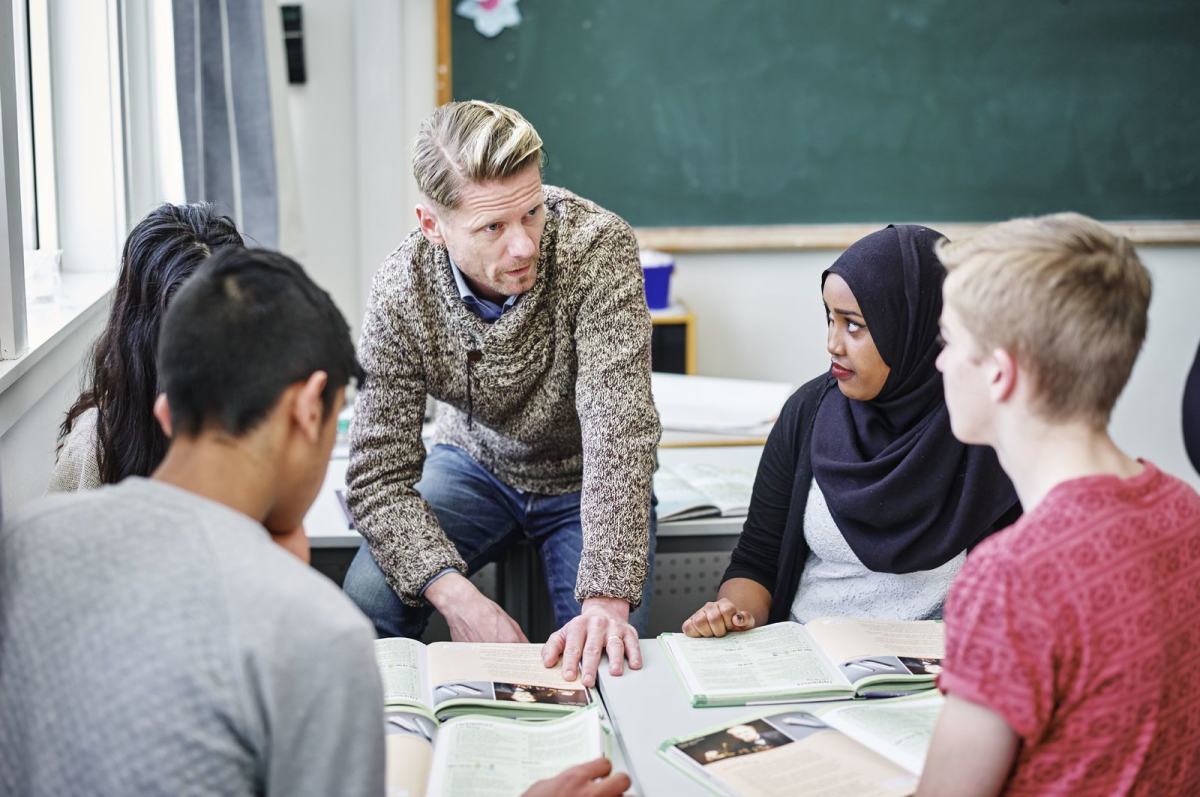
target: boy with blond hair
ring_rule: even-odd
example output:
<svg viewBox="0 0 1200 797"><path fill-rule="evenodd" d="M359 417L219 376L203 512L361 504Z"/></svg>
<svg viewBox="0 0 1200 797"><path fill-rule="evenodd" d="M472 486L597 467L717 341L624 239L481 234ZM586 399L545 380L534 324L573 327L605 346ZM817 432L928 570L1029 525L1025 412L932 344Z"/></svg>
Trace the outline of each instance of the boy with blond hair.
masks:
<svg viewBox="0 0 1200 797"><path fill-rule="evenodd" d="M946 343L939 358L954 434L965 442L992 445L1016 487L1026 513L1016 524L984 541L970 554L946 601L946 659L939 685L948 697L931 746L919 793L928 795L1055 794L1194 794L1200 779L1200 731L1195 704L1200 695L1200 659L1190 654L1199 642L1193 619L1200 608L1200 498L1190 486L1119 449L1106 431L1111 410L1126 383L1146 333L1151 280L1129 241L1078 214L1059 214L992 225L971 238L940 245L939 254L947 269L941 330Z"/></svg>

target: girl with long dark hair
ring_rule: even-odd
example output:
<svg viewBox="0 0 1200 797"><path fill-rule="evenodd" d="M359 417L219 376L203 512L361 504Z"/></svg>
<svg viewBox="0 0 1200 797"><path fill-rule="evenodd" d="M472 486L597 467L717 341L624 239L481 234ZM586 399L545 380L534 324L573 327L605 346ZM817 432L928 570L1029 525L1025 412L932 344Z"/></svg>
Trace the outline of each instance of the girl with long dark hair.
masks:
<svg viewBox="0 0 1200 797"><path fill-rule="evenodd" d="M234 222L207 203L181 205L162 204L132 229L123 248L121 270L113 296L109 322L94 345L84 390L70 409L60 429L57 461L48 491L73 491L117 483L129 475L147 476L161 462L168 442L151 412L158 392L156 360L160 323L175 292L210 254L223 247L244 245Z"/></svg>

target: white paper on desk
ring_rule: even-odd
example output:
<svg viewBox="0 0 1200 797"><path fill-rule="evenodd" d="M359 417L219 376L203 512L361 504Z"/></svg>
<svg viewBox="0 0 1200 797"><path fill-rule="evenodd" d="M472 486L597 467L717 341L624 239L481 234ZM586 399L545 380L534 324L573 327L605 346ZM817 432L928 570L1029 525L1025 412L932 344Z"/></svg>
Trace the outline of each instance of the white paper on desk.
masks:
<svg viewBox="0 0 1200 797"><path fill-rule="evenodd" d="M652 387L655 401L664 429L699 432L765 435L774 423L787 399L795 390L794 386L783 383L656 373L652 373Z"/></svg>

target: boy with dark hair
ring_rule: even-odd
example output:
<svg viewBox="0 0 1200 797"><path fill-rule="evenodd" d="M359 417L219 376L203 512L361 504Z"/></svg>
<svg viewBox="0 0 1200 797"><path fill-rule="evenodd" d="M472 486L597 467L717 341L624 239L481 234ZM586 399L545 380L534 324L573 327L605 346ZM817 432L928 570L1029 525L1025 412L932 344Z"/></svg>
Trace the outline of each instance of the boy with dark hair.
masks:
<svg viewBox="0 0 1200 797"><path fill-rule="evenodd" d="M1151 280L1129 241L1076 213L1000 223L938 250L947 269L941 330L946 344L939 358L954 434L964 442L991 445L1016 488L1026 514L1017 523L984 541L969 555L945 602L946 658L938 684L948 697L930 749L919 793L928 795L1059 794L1195 795L1200 779L1200 726L1195 717L1200 691L1200 659L1195 658L1195 616L1200 607L1200 498L1190 486L1119 450L1107 431L1110 413L1132 369L1146 333Z"/></svg>
<svg viewBox="0 0 1200 797"><path fill-rule="evenodd" d="M272 541L267 529L298 529L276 540L307 556L299 524L323 480L346 384L362 377L345 322L330 300L295 263L280 254L249 250L216 254L183 286L165 317L159 351L160 397L154 412L172 437L165 459L148 479L134 478L92 492L50 497L19 513L0 532L0 779L0 794L159 794L381 795L384 775L381 690L373 653L373 629L336 587Z"/></svg>

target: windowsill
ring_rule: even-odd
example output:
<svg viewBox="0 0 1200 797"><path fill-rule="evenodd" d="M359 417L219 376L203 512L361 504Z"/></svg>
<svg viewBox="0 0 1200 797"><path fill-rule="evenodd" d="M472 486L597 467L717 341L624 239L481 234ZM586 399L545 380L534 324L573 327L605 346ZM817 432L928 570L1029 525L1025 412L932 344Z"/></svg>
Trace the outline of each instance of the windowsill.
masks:
<svg viewBox="0 0 1200 797"><path fill-rule="evenodd" d="M30 302L27 309L28 350L17 359L0 361L0 393L8 389L36 364L63 342L70 339L74 332L105 309L107 299L115 283L115 275L112 271L63 273L57 297L49 301Z"/></svg>

